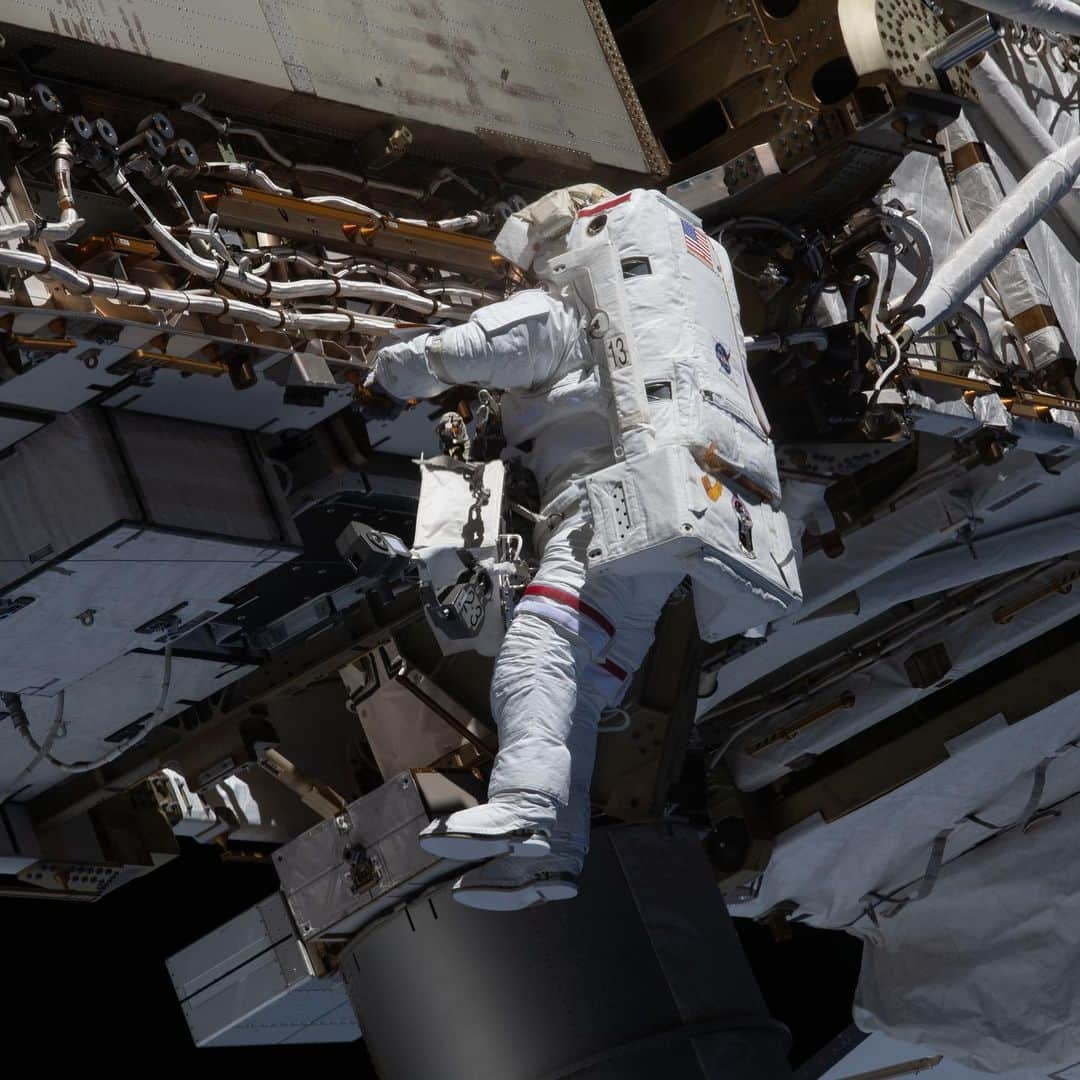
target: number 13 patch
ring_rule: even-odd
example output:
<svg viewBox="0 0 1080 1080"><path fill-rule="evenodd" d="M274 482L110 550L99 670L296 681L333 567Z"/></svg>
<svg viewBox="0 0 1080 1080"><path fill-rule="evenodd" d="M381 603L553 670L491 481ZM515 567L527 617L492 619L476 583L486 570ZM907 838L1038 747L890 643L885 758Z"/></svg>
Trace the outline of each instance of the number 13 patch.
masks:
<svg viewBox="0 0 1080 1080"><path fill-rule="evenodd" d="M608 337L605 342L605 350L608 360L614 367L621 368L629 364L630 358L626 340L622 334L617 333Z"/></svg>

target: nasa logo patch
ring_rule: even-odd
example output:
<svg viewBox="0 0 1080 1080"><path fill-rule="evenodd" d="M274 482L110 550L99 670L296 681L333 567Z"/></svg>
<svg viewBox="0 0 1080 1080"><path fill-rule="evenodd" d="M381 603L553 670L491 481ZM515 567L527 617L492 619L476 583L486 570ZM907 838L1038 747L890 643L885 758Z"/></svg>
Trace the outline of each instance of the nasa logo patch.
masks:
<svg viewBox="0 0 1080 1080"><path fill-rule="evenodd" d="M721 342L717 342L715 346L715 352L716 358L725 374L730 376L731 372L730 354L726 346Z"/></svg>

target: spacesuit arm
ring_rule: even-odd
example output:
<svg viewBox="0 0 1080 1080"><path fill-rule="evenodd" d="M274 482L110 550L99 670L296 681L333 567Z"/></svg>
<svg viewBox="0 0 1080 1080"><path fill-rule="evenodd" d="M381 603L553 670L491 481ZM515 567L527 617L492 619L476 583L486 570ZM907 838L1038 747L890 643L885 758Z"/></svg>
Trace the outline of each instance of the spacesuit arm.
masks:
<svg viewBox="0 0 1080 1080"><path fill-rule="evenodd" d="M557 375L579 332L578 320L572 308L541 290L528 290L479 310L465 323L384 347L376 356L374 381L397 399L432 397L454 385L473 385L502 390L530 390L547 382Z"/></svg>

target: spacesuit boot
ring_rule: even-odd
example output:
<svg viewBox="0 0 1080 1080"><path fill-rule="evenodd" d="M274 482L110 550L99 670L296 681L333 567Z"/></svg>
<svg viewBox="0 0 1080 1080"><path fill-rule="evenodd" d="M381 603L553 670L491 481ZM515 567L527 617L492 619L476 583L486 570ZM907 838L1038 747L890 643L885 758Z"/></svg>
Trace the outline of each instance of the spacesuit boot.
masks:
<svg viewBox="0 0 1080 1080"><path fill-rule="evenodd" d="M545 857L525 860L506 856L494 859L467 872L455 882L452 893L453 899L464 906L491 911L516 911L549 901L573 899L578 893L578 880L583 864L583 856L560 852L554 847Z"/></svg>
<svg viewBox="0 0 1080 1080"><path fill-rule="evenodd" d="M424 850L437 857L466 862L477 861L502 855L524 858L538 858L549 853L548 839L555 824L557 803L551 796L528 791L509 791L496 796L489 803L467 809L433 821L420 833L419 842Z"/></svg>

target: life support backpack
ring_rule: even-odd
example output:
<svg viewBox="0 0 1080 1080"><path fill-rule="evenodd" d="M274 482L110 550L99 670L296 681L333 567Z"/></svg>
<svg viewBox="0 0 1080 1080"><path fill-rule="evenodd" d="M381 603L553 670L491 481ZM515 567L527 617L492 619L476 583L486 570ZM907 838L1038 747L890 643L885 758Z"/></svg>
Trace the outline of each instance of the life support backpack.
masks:
<svg viewBox="0 0 1080 1080"><path fill-rule="evenodd" d="M611 402L609 418L616 464L580 482L594 533L588 554L590 571L638 574L683 564L695 582L695 597L716 615L698 621L707 640L738 633L776 618L801 598L796 561L786 519L779 509L780 489L774 450L749 376L730 264L725 251L700 228L700 220L656 191L636 190L580 210L567 238L566 251L535 267L539 275L559 286L571 284L582 307L595 362Z"/></svg>

